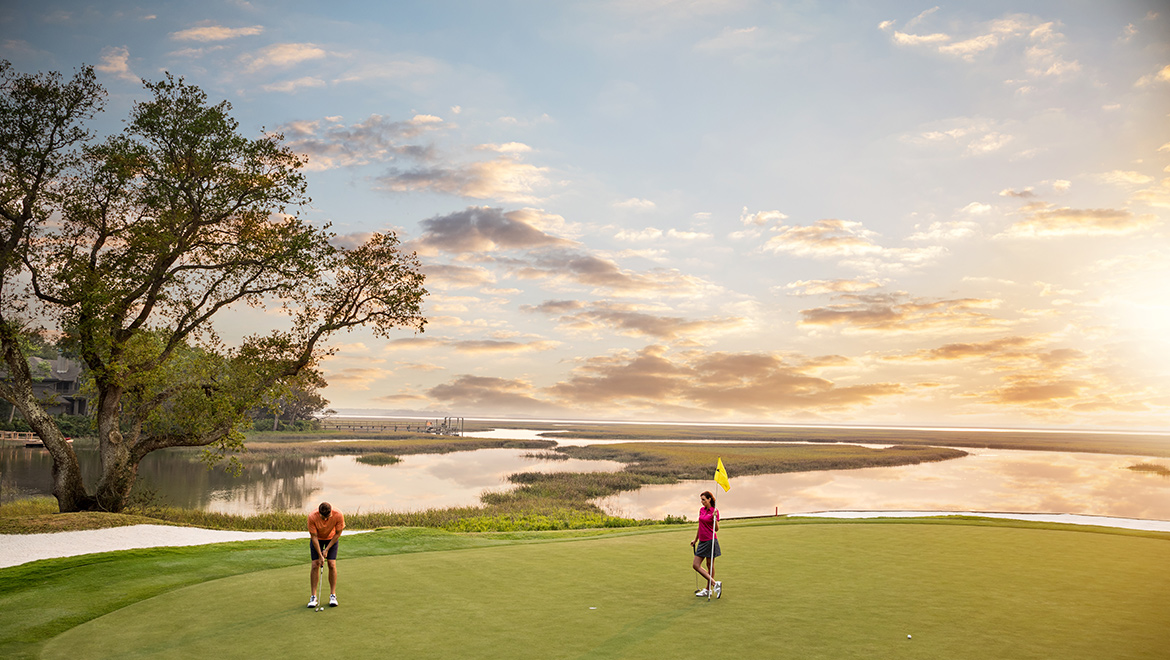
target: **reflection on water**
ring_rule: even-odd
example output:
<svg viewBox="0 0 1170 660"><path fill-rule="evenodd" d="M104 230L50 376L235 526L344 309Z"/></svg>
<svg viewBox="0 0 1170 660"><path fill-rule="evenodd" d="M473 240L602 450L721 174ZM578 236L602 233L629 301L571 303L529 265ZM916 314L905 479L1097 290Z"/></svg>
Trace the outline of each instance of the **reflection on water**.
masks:
<svg viewBox="0 0 1170 660"><path fill-rule="evenodd" d="M697 493L709 489L718 493L721 512L733 517L832 510L991 511L1077 514L1170 520L1170 479L1156 474L1125 469L1132 464L1153 461L1145 457L1032 451L964 449L972 454L964 458L921 465L736 477L734 464L727 465L733 490L724 494L711 482L690 481L668 486L650 486L599 501L609 513L658 520L669 514L695 519ZM344 511L418 511L426 508L477 505L482 492L512 489L505 477L521 471L619 471L623 465L614 461L554 460L527 457L531 449L485 449L440 455L405 455L401 463L387 466L362 465L349 455L305 458L282 457L250 464L239 478L218 469L209 471L190 454L165 450L150 454L140 467L141 486L155 491L163 503L218 512L245 513L273 510L308 510L325 499ZM0 497L51 493L51 461L46 450L11 446L0 447ZM95 449L76 447L86 480L92 487L98 475ZM537 431L499 431L517 439L536 437Z"/></svg>
<svg viewBox="0 0 1170 660"><path fill-rule="evenodd" d="M149 454L140 466L137 490L154 491L162 504L212 511L244 514L264 511L305 510L313 508L321 501L329 501L342 511L373 510L414 511L437 507L477 505L481 494L489 490L507 490L514 486L505 480L512 473L527 471L619 471L624 465L613 461L555 460L528 456L537 452L525 449L487 449L441 455L406 455L400 463L387 466L365 466L349 455L304 458L284 457L250 463L238 478L219 468L210 471L191 453L165 450ZM46 450L11 446L0 448L0 493L5 498L51 493L51 458ZM95 447L75 447L87 485L92 488L98 477L98 457Z"/></svg>
<svg viewBox="0 0 1170 660"><path fill-rule="evenodd" d="M1145 457L1073 453L1002 450L971 450L969 457L921 465L736 477L734 464L725 466L731 476L731 490L724 494L710 482L689 482L673 485L644 487L638 491L606 498L598 503L609 512L633 517L660 519L668 514L696 517L698 492L709 489L717 493L721 514L735 517L836 510L892 510L933 511L946 510L1059 513L1170 520L1170 478L1125 469L1132 464L1151 461Z"/></svg>

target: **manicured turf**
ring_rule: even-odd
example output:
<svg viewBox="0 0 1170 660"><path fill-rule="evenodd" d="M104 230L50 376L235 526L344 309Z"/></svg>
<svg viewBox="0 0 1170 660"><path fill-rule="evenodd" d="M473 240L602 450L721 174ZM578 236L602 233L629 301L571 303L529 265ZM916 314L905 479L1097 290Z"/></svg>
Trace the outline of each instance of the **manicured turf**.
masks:
<svg viewBox="0 0 1170 660"><path fill-rule="evenodd" d="M42 646L30 638L26 651L42 650L45 658L335 657L666 658L714 657L865 658L1164 658L1170 642L1170 535L1096 533L1071 527L965 522L929 523L906 521L836 522L725 522L717 572L727 583L722 600L695 599L689 552L693 529L664 528L615 532L588 538L526 534L508 539L391 531L350 539L350 558L341 560L341 607L319 613L306 609L308 562L283 568L242 572L220 548L212 551L226 577L212 581L217 562L191 558L198 568L188 585L131 603L55 636ZM273 543L253 551L280 554L276 564L299 560L303 544ZM93 600L123 591L117 579L88 593ZM160 570L160 562L146 555L142 571ZM76 564L92 580L101 574Z"/></svg>

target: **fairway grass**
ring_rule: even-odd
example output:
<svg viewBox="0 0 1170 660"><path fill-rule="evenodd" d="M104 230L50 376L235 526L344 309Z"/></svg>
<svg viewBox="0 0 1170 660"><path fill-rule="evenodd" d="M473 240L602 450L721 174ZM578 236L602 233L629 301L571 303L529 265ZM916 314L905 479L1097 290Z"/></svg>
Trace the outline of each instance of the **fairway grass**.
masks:
<svg viewBox="0 0 1170 660"><path fill-rule="evenodd" d="M431 530L384 530L346 540L340 561L339 608L316 612L307 609L307 563L302 542L230 544L167 554L118 553L98 556L109 563L58 560L0 571L0 604L10 621L0 628L0 655L57 658L306 658L318 656L440 658L949 658L1164 658L1170 643L1170 535L1102 532L1096 529L980 520L908 520L824 521L767 519L725 522L716 574L726 582L722 600L695 599L689 544L694 529L662 527L599 533L460 535ZM68 623L36 609L58 607L71 589L82 589L86 601L118 600L101 615ZM43 618L41 632L13 641L12 617ZM169 585L156 584L159 570L168 570Z"/></svg>

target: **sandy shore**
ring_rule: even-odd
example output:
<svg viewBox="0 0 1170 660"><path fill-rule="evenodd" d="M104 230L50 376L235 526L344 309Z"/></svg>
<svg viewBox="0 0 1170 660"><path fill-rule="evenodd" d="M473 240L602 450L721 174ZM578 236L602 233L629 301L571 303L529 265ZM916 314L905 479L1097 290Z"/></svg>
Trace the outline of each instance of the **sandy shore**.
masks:
<svg viewBox="0 0 1170 660"><path fill-rule="evenodd" d="M105 529L22 535L0 535L0 569L43 559L139 548L198 545L264 539L307 539L307 532L243 532L157 525L137 525ZM787 514L794 517L864 518L869 517L924 517L962 515L1084 525L1091 525L1141 530L1170 532L1170 521L1147 520L1064 514L1045 514L978 512L850 511Z"/></svg>

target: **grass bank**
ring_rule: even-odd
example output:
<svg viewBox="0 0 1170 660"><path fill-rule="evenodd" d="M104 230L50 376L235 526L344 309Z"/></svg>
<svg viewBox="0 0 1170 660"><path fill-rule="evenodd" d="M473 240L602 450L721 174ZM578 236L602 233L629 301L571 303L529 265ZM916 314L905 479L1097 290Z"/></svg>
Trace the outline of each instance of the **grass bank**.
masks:
<svg viewBox="0 0 1170 660"><path fill-rule="evenodd" d="M507 427L546 431L542 435L549 438L583 438L613 440L737 440L828 443L841 442L860 443L1081 452L1170 457L1170 438L1164 435L1089 433L1074 433L1058 431L1010 431L982 432L974 430L941 431L928 429L889 429L778 427L733 427L714 425L698 426L605 424L601 423L508 423Z"/></svg>
<svg viewBox="0 0 1170 660"><path fill-rule="evenodd" d="M306 657L304 634L309 627L328 626L334 654L366 658L387 652L411 658L690 657L708 647L720 657L879 658L1162 658L1170 638L1163 607L1170 594L1170 535L973 519L831 521L784 518L764 521L726 521L723 533L724 556L716 567L726 586L722 600L695 599L688 544L693 530L663 527L608 531L456 535L438 530L390 529L349 538L342 549L339 608L316 614L306 609L305 548L301 541L248 542L191 548L140 550L47 561L0 570L0 608L20 615L0 617L0 656L7 658L190 658Z"/></svg>

